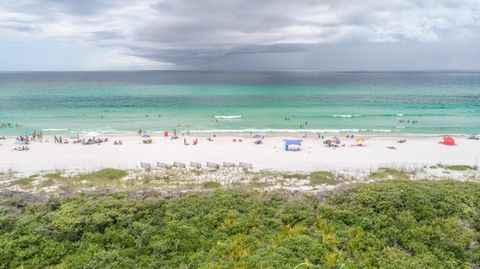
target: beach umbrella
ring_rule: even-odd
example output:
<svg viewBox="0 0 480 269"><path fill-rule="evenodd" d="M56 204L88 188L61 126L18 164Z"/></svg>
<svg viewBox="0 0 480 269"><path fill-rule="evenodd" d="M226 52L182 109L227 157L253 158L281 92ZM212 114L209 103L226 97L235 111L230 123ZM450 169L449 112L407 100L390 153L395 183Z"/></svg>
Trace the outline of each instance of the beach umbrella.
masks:
<svg viewBox="0 0 480 269"><path fill-rule="evenodd" d="M257 134L256 134L252 137L256 139L260 139L263 137L261 135Z"/></svg>
<svg viewBox="0 0 480 269"><path fill-rule="evenodd" d="M86 136L100 136L100 134L96 132L89 132L82 135Z"/></svg>
<svg viewBox="0 0 480 269"><path fill-rule="evenodd" d="M141 137L146 138L150 138L150 135L146 134L145 134Z"/></svg>
<svg viewBox="0 0 480 269"><path fill-rule="evenodd" d="M354 141L359 142L364 142L365 140L366 139L361 137L359 138L358 138Z"/></svg>
<svg viewBox="0 0 480 269"><path fill-rule="evenodd" d="M96 132L90 132L86 133L82 135L84 139L94 139L92 138L96 137L100 136L100 134Z"/></svg>

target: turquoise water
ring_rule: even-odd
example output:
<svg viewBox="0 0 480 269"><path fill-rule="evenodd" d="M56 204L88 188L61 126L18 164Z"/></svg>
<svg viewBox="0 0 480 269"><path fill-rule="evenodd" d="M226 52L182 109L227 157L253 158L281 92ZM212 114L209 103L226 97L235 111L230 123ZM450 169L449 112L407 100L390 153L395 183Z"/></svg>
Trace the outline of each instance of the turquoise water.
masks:
<svg viewBox="0 0 480 269"><path fill-rule="evenodd" d="M160 132L173 129L179 124L181 130L217 132L227 131L298 132L356 132L370 134L480 134L480 72L404 72L394 73L386 72L372 73L351 72L341 73L302 72L237 72L165 71L147 71L142 72L0 73L0 123L21 126L0 128L0 135L19 135L32 130L54 133L74 133L92 131L109 133L134 132L141 128L151 132Z"/></svg>

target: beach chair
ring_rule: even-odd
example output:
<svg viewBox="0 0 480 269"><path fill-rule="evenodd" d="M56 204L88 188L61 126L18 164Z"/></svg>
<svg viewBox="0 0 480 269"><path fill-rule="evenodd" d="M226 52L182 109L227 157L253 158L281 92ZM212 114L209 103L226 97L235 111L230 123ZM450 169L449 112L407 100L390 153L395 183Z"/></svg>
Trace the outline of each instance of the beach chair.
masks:
<svg viewBox="0 0 480 269"><path fill-rule="evenodd" d="M141 168L146 169L151 169L151 167L150 163L142 162L140 164Z"/></svg>
<svg viewBox="0 0 480 269"><path fill-rule="evenodd" d="M233 163L227 162L223 162L223 167L226 168L231 168L235 167L235 164Z"/></svg>
<svg viewBox="0 0 480 269"><path fill-rule="evenodd" d="M157 162L157 168L168 168L168 165L166 163L162 162Z"/></svg>
<svg viewBox="0 0 480 269"><path fill-rule="evenodd" d="M207 162L206 164L208 168L219 169L220 167L220 165L212 162Z"/></svg>
<svg viewBox="0 0 480 269"><path fill-rule="evenodd" d="M179 168L186 168L186 165L184 163L178 162L174 162L174 167Z"/></svg>
<svg viewBox="0 0 480 269"><path fill-rule="evenodd" d="M253 165L250 163L239 162L239 167L240 167L246 170L249 169L253 169Z"/></svg>
<svg viewBox="0 0 480 269"><path fill-rule="evenodd" d="M200 163L196 162L190 162L190 167L197 168L201 168L202 166Z"/></svg>

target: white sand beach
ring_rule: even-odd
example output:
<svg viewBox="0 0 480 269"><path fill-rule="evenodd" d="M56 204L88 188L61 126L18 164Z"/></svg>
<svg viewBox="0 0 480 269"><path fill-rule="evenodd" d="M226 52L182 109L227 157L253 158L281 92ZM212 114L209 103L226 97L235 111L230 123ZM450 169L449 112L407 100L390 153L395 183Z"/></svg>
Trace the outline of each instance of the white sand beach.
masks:
<svg viewBox="0 0 480 269"><path fill-rule="evenodd" d="M254 144L254 139L242 137L243 142L233 142L233 136L216 137L213 142L207 141L206 137L198 137L199 145L191 145L194 136L185 137L190 145L184 146L182 137L175 140L154 135L152 144L143 144L140 136L109 136L109 142L98 145L66 144L53 144L53 137L47 136L48 142L30 142L28 151L15 151L15 137L10 137L0 141L0 171L12 170L22 172L49 171L59 169L89 171L109 167L123 169L134 169L140 167L140 162L147 162L153 165L157 162L171 164L176 161L188 164L192 161L203 163L210 162L222 163L227 162L250 162L255 170L268 169L286 171L312 171L319 170L342 171L366 171L380 167L405 168L410 169L426 165L447 164L478 165L480 161L480 140L470 140L465 137L455 137L457 145L449 146L438 144L442 137L366 137L363 147L352 147L356 140L343 138L344 147L332 148L326 147L319 138L294 138L303 140L302 150L298 152L285 151L283 139L289 137L266 137L261 145ZM113 140L122 140L123 145L113 145ZM406 143L396 143L400 139L407 139ZM392 145L397 149L388 149Z"/></svg>

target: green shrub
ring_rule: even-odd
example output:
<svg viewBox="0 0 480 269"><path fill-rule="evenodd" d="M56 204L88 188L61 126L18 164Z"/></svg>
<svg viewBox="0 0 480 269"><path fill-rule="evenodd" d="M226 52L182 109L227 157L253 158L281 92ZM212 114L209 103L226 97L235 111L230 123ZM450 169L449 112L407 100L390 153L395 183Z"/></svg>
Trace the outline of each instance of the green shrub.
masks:
<svg viewBox="0 0 480 269"><path fill-rule="evenodd" d="M38 174L33 174L35 175L32 175L28 177L24 178L19 178L21 179L16 180L16 183L21 186L26 186L33 182L36 178L37 180Z"/></svg>
<svg viewBox="0 0 480 269"><path fill-rule="evenodd" d="M292 268L301 263L308 264L304 268L337 268L476 268L480 257L480 247L477 243L480 227L480 184L449 181L413 181L394 180L359 186L321 199L306 194L299 196L278 192L273 193L225 191L184 195L167 199L155 196L134 198L129 194L82 195L45 202L28 203L28 199L0 196L0 268Z"/></svg>
<svg viewBox="0 0 480 269"><path fill-rule="evenodd" d="M314 186L323 184L330 185L334 185L338 183L338 179L337 178L332 172L324 171L319 171L317 172L312 172L310 175L310 184Z"/></svg>
<svg viewBox="0 0 480 269"><path fill-rule="evenodd" d="M51 173L49 173L42 176L47 179L54 180L64 179L63 175L62 177L62 172L60 171L56 171Z"/></svg>
<svg viewBox="0 0 480 269"><path fill-rule="evenodd" d="M85 180L98 181L105 181L118 180L123 178L127 176L128 172L124 170L115 169L111 168L106 168L101 170L94 172L86 174L80 175L80 178Z"/></svg>
<svg viewBox="0 0 480 269"><path fill-rule="evenodd" d="M410 176L412 173L402 170L395 169L389 168L379 168L379 169L371 173L370 173L369 177L373 179L389 179L406 180L410 179Z"/></svg>
<svg viewBox="0 0 480 269"><path fill-rule="evenodd" d="M458 171L462 171L477 170L477 167L465 165L448 165L443 167L450 170Z"/></svg>
<svg viewBox="0 0 480 269"><path fill-rule="evenodd" d="M212 189L219 188L221 187L221 183L212 181L210 181L202 183L203 188Z"/></svg>

